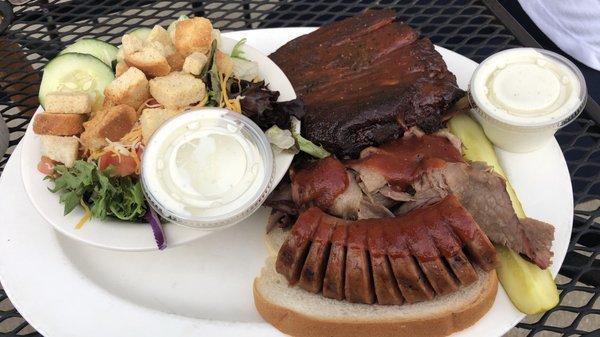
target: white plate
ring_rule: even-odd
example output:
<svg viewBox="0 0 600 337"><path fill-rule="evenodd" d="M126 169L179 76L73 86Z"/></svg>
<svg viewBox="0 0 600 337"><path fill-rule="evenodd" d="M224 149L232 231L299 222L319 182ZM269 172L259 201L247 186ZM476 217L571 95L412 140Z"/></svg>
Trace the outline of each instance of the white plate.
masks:
<svg viewBox="0 0 600 337"><path fill-rule="evenodd" d="M76 229L75 225L83 215L83 211L79 206L67 216L63 215L64 206L59 203L59 194L50 193L47 189L54 185L49 181L43 181L44 175L37 170L37 164L41 157L41 146L40 137L34 133L31 122L22 141L21 166L25 188L34 206L43 217L60 232L72 238L100 248L130 251L156 250L157 248L151 228L148 224L126 222L110 219L103 220L92 219L80 229ZM248 45L244 45L243 50L247 58L257 62L260 75L269 84L269 88L280 92L279 101L291 100L296 97L292 86L287 78L277 65L264 54ZM181 226L171 223L165 223L164 228L167 243L167 247L172 247L195 240L209 233L208 231ZM274 156L275 161L274 186L280 181L285 174L294 156L289 152L280 152ZM223 36L221 50L230 53L237 40Z"/></svg>
<svg viewBox="0 0 600 337"><path fill-rule="evenodd" d="M243 336L282 336L277 330L262 321L254 308L252 297L252 281L259 271L267 254L262 241L267 212L264 208L256 213L243 225L235 226L182 246L160 252L124 252L99 249L69 239L53 230L33 209L25 194L18 164L22 149L16 149L0 180L0 231L2 235L0 242L0 280L13 303L24 317L46 337L119 337L142 336L146 337ZM566 253L572 226L573 205L570 179L565 161L557 142L553 141L539 151L528 154L499 153L501 161L529 216L555 224L557 237L553 245L554 258L551 270L556 275ZM504 291L500 289L492 308L482 319L470 328L455 334L462 337L501 336L525 316L511 305ZM265 53L270 53L286 41L311 31L305 28L244 31L230 34L232 38L248 37L248 43ZM457 75L458 83L464 88L476 64L460 55L439 48L450 69Z"/></svg>

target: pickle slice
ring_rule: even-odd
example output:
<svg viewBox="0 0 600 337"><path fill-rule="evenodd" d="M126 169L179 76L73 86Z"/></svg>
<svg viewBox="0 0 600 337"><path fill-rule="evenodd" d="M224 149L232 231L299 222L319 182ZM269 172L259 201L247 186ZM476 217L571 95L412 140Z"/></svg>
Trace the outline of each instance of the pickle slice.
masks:
<svg viewBox="0 0 600 337"><path fill-rule="evenodd" d="M517 309L526 314L534 314L546 311L557 305L559 301L559 297L556 285L549 270L542 270L536 265L526 260L515 252L503 246L496 245L500 262L497 272L500 282L514 305ZM506 179L506 175L499 162L493 146L486 136L480 125L466 114L453 116L448 123L449 130L462 141L463 155L467 160L485 162ZM506 186L516 215L520 218L526 218L524 210L510 182L506 180Z"/></svg>

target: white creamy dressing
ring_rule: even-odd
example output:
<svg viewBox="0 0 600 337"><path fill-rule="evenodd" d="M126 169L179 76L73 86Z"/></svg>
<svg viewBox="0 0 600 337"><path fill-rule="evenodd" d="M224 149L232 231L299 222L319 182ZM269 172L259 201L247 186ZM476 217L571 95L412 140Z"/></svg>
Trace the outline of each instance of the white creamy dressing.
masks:
<svg viewBox="0 0 600 337"><path fill-rule="evenodd" d="M576 66L562 56L546 50L527 48L515 48L496 53L483 61L475 71L470 83L470 95L477 108L473 110L473 114L481 124L487 136L497 146L510 152L527 152L536 150L550 141L557 130L577 117L585 104L586 96L586 88L583 76Z"/></svg>
<svg viewBox="0 0 600 337"><path fill-rule="evenodd" d="M542 124L559 120L572 113L582 103L579 96L580 88L580 83L575 73L565 65L554 60L531 48L518 48L509 50L496 54L485 60L476 72L471 89L472 95L477 97L478 106L489 114L501 121L512 123L520 123L525 125Z"/></svg>
<svg viewBox="0 0 600 337"><path fill-rule="evenodd" d="M217 217L237 210L250 202L262 185L265 172L265 163L256 145L241 131L242 125L235 125L231 121L225 122L222 118L224 111L209 110L189 112L178 116L162 126L152 137L143 155L143 174L150 178L143 181L147 193L169 213L173 213L183 217Z"/></svg>

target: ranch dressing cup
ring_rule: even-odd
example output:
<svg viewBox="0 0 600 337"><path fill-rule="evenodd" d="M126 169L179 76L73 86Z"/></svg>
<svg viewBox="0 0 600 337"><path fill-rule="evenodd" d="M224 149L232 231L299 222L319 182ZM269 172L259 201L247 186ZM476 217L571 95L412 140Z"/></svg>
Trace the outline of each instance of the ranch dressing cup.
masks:
<svg viewBox="0 0 600 337"><path fill-rule="evenodd" d="M496 146L511 152L529 152L538 149L552 139L557 130L575 119L584 108L587 96L585 81L580 71L572 62L558 54L546 50L531 48L514 48L497 53L484 60L475 70L470 83L470 99L475 105L474 114L488 137Z"/></svg>
<svg viewBox="0 0 600 337"><path fill-rule="evenodd" d="M167 121L153 134L144 150L141 166L141 181L144 193L151 207L164 218L179 224L202 229L217 229L239 222L254 212L266 198L271 189L274 167L274 160L270 145L263 131L251 120L239 113L219 108L199 108L182 113Z"/></svg>

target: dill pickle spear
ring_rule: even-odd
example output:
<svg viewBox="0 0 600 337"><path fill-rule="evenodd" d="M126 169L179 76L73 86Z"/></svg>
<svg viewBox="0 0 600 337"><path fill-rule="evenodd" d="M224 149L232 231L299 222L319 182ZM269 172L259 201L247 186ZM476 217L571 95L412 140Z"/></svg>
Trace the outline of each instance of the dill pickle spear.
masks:
<svg viewBox="0 0 600 337"><path fill-rule="evenodd" d="M503 246L496 245L499 257L500 264L497 270L499 280L515 307L525 314L534 314L546 311L557 305L559 301L557 288L549 269L542 270L536 265L526 260L515 252ZM506 178L506 175L499 162L492 144L487 138L480 125L466 114L460 114L452 118L448 123L449 130L462 141L463 149L463 155L467 160L485 162L492 167L499 174ZM509 181L507 179L506 187L516 214L520 219L526 217L522 206L516 194Z"/></svg>

